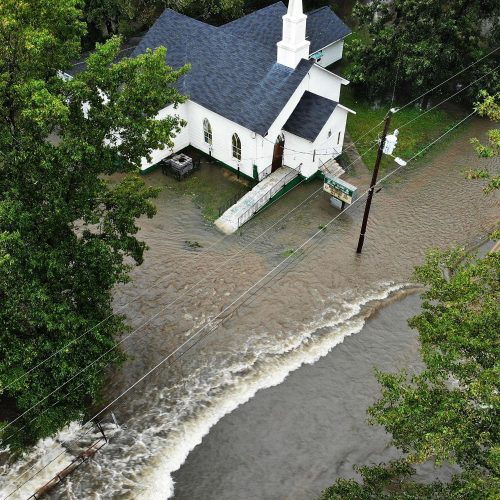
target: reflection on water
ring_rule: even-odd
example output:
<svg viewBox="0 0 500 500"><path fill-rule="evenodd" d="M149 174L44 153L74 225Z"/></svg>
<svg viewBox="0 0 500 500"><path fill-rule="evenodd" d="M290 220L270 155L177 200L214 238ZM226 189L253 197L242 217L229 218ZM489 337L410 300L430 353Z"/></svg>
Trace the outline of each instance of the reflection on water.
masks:
<svg viewBox="0 0 500 500"><path fill-rule="evenodd" d="M179 468L191 450L220 418L251 398L259 388L277 385L304 363L313 363L349 336L360 331L370 310L384 299L408 286L410 271L422 259L427 247L469 242L491 228L497 215L496 198L482 194L481 185L465 181L460 172L476 162L467 137L484 136L489 124L477 119L447 151L402 171L375 196L363 254L357 257L355 250L363 208L361 202L339 218L267 285L252 293L241 307L226 315L221 326L185 354L178 363L167 364L129 393L114 410L119 423L127 428L107 427L112 435L110 444L51 495L55 498L165 498L174 491L171 473ZM153 220L143 220L141 234L150 246L144 265L134 270L132 282L116 291L117 307L142 294L124 310L133 329L155 314L156 318L123 343L130 359L107 385L107 397L114 398L210 320L282 259L285 251L296 248L337 213L321 191L256 242L251 241L322 185L316 181L301 185L245 226L242 233L225 238L204 221L190 199L164 189L157 200L158 214ZM259 481L277 495L280 482L291 481L293 498L300 498L301 492L317 491L313 466L320 460L298 435L297 450L288 448L288 440L282 437L260 450L272 456L263 461ZM341 359L354 375L343 379L338 397L356 422L363 420L357 413L373 400L373 389L360 390L353 377L368 377L367 365L393 359L405 364L417 358L413 340L408 340L410 347L401 358L399 339L381 332L379 346L361 352L362 356ZM340 412L329 439L338 440L341 452L332 455L337 462L328 464L329 470L346 473L353 462L362 461L367 435L342 420ZM205 465L197 458L179 473L182 488L178 498L199 498L199 490L186 489L186 483L199 481ZM250 411L265 412L256 419L263 424L258 429L266 439L287 407L269 415L269 407L256 405ZM214 436L208 436L210 465L232 480L238 473L214 451ZM220 490L231 487L229 482L213 481L204 489L202 498L225 498ZM297 470L285 466L291 453L299 455L305 474L292 480L287 474L298 475ZM358 167L355 175L345 179L365 190L370 176ZM327 416L318 410L310 426L323 430ZM333 349L335 360L349 355L349 342ZM282 464L279 475L266 481L269 464ZM146 177L151 184L162 185L165 181L159 171ZM258 443L252 442L248 461L260 460ZM333 477L323 470L317 484L321 488ZM366 456L377 456L377 437L366 451ZM199 241L204 247L194 252L184 241ZM209 274L242 249L242 253L215 273ZM48 479L57 472L55 464L43 471ZM17 473L25 467L21 462L10 470ZM230 488L226 498L239 498ZM245 434L241 435L237 445L244 447ZM169 307L165 306L183 294L183 298ZM228 444L221 440L221 451ZM9 471L3 477L9 482Z"/></svg>

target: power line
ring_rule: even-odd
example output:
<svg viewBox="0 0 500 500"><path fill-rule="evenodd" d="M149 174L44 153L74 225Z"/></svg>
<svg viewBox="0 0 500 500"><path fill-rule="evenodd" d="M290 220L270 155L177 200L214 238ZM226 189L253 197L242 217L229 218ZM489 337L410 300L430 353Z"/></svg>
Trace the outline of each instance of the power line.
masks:
<svg viewBox="0 0 500 500"><path fill-rule="evenodd" d="M88 333L102 324L116 313L112 313L78 337L71 341L63 347L51 354L51 355L24 374L6 386L6 389L19 380L25 377L34 370L67 348L67 346L71 345L83 337L87 333ZM317 191L289 212L281 219L253 240L246 246L234 255L228 259L220 266L213 271L214 272L222 268L225 264L233 259L238 255L257 239L261 237L287 216L298 208L317 192ZM100 359L132 335L139 329L147 324L158 315L166 309L163 309L145 323L139 327L130 334L125 337L117 344L98 358L93 363ZM402 125L401 127L405 126L414 121L444 102L450 99L468 87L465 87L417 117ZM186 291L167 305L166 308L173 304L183 297L199 284L211 275L211 273L207 275ZM166 275L158 281L151 287L130 301L119 308L120 311L142 296L148 291L160 284ZM7 424L6 427L12 424L32 409L34 408L33 406ZM379 123L363 134L358 140L365 136L374 129L378 127ZM53 394L58 388L57 389L36 403L35 407ZM467 86L470 86L486 76L494 70L490 71ZM80 371L62 385L59 388L67 384L76 376L82 372ZM227 235L213 244L210 248L216 245L225 239ZM360 157L366 154L373 146L369 150L365 151ZM401 110L408 105L408 104L400 108ZM296 188L303 180L295 186ZM271 142L268 138L263 138ZM89 367L89 364L85 369ZM352 165L353 161L349 166ZM352 147L354 144L349 147Z"/></svg>
<svg viewBox="0 0 500 500"><path fill-rule="evenodd" d="M47 358L39 363L34 367L24 374L16 379L5 387L7 388L13 385L14 383L23 378L56 355L66 349L68 345L71 345L77 341L81 338L87 333L88 333L102 324L108 319L114 315L114 313L112 313L98 323L78 337L69 342L66 346L53 353ZM210 273L192 287L186 291L169 304L163 309L139 327L130 334L122 339L114 347L107 351L89 365L86 366L83 370L88 368L91 366L105 355L115 348L141 328L147 324L155 318L168 307L184 296L201 282L205 280L205 279L212 274ZM298 208L317 192L316 191L300 204L293 209L289 212L281 219L265 231L241 250L234 255L228 259L218 268L216 268L213 272L218 270L229 261L233 259L257 239L261 237L287 216ZM41 400L27 410L12 421L8 423L5 427L6 428L13 424L16 421L32 409L45 400L53 394L59 389L64 386L72 380L83 371L80 371L67 381ZM126 304L120 307L119 310L120 310L128 306L128 305L142 296L148 291L160 284L163 278L160 280L151 287L143 292L143 294L137 296ZM377 124L364 134L360 139L376 128L380 124ZM404 126L413 121L426 114L424 113L407 123L402 126ZM466 88L464 88L457 92L447 99L441 102L444 102L460 92ZM228 236L224 236L223 238L212 245L212 247L219 243L219 242L223 240ZM469 86L482 78L491 72L491 71L479 78ZM398 111L412 103L410 102L398 110ZM363 155L367 153L370 150L367 150ZM271 142L268 138L263 138ZM473 64L477 64L480 60ZM441 85L447 81L440 84ZM297 152L299 151L291 150ZM318 191L322 190L320 188ZM351 166L353 162L352 161Z"/></svg>
<svg viewBox="0 0 500 500"><path fill-rule="evenodd" d="M363 193L350 205L340 212L300 245L293 253L284 259L256 282L242 293L205 325L192 334L188 339L170 353L152 368L143 375L130 386L81 426L83 427L94 420L105 412L114 404L167 361L180 351L194 339L197 338L202 331L225 313L280 268L316 237L321 233L344 213L359 202L370 190L370 188ZM442 134L435 140L428 144L408 160L407 163L415 159L432 146L472 116L476 112L475 110ZM379 180L375 185L378 185L407 165L400 165ZM209 333L213 332L224 320L222 317L222 321L213 326ZM177 360L182 357L187 350L175 359ZM245 302L241 302L236 308L237 309ZM28 481L37 475L35 473ZM44 469L42 468L37 473Z"/></svg>
<svg viewBox="0 0 500 500"><path fill-rule="evenodd" d="M79 371L62 384L60 385L47 395L14 419L5 425L4 429L9 427L40 404L69 383L82 373L92 366L98 361L111 352L117 347L144 327L165 311L169 307L182 298L204 281L215 272L221 269L229 262L235 258L245 250L252 244L263 236L292 213L309 200L323 188L321 187L310 195L286 214L278 220L263 232L252 240L235 254L227 259L219 266L205 276L187 290L170 302L130 333L121 339L117 343ZM361 155L348 165L346 169L361 159ZM61 348L59 352L67 347L75 342L70 342L63 348ZM375 145L364 152L363 155L369 152ZM76 339L81 338L85 333ZM46 362L49 358L40 363ZM51 357L57 353L56 351Z"/></svg>
<svg viewBox="0 0 500 500"><path fill-rule="evenodd" d="M10 497L14 492L19 490L22 486L28 482L40 472L56 460L63 454L65 453L65 449L47 463L32 476L5 497L6 498ZM175 361L176 361L185 354L200 341L213 331L218 327L220 323L219 323L206 333L201 338L182 353ZM375 146L373 144L370 148L345 167L346 171L355 163L359 160ZM12 433L9 437L10 438L28 425L35 420L38 416L34 418L20 429L18 429ZM305 200L300 204L305 203L313 196L324 189L322 187L315 191ZM91 418L84 424L82 426L82 430L87 424L92 423L95 417ZM21 477L31 470L32 470L36 463L35 464L17 478ZM59 399L51 405L56 406L54 405L61 400ZM69 391L65 397L66 397L73 391ZM77 388L81 387L83 384L82 382ZM85 435L88 434L89 430L83 434ZM66 443L68 441L63 441L62 444ZM282 218L278 223L284 219ZM101 423L103 419L98 422ZM48 410L46 409L42 413ZM223 319L221 323L225 320Z"/></svg>
<svg viewBox="0 0 500 500"><path fill-rule="evenodd" d="M87 333L88 333L102 324L115 314L112 313L88 330L78 337L74 339L44 360L24 374L5 387L8 388L18 380L23 378L49 360L83 337ZM123 338L114 347L107 351L98 358L92 364L96 362L144 326L154 319L166 309L175 303L212 274L210 273L203 278L190 288L184 292L178 297L168 304L154 316L131 333ZM277 224L307 201L312 196L316 193L313 194L289 212L281 219L278 221L234 255L225 261L224 261L222 265L215 269L212 273L221 269L225 264L233 259L237 256L251 244L265 234ZM57 388L51 393L38 402L34 406L30 408L10 422L5 426L8 427L28 412L49 397L61 387L68 383L83 371L80 371L62 385ZM148 291L160 284L166 275L151 287L118 309L121 310L142 296ZM364 134L360 139L376 128L380 124L377 124ZM218 241L213 244L212 247L224 240L228 236L226 235ZM373 149L373 146L363 153L356 161L370 150ZM410 121L414 121L424 115L424 113ZM450 98L460 92L460 91L451 96ZM404 126L411 122L407 122ZM88 365L85 369L92 365ZM321 188L316 191L316 192L321 190ZM270 142L269 139L264 138ZM300 183L295 186L296 188ZM353 164L353 161L349 166Z"/></svg>
<svg viewBox="0 0 500 500"><path fill-rule="evenodd" d="M123 310L136 300L143 296L149 291L155 288L162 283L167 276L166 274L143 292L124 304L118 307L117 311L114 311L100 321L95 325L85 331L80 335L66 344L33 367L9 383L3 389L7 389L30 374L51 359L65 350L68 346L72 345L89 333L103 324L112 317L119 311ZM280 222L298 207L298 206L289 212L281 219L263 233L250 243L251 244ZM208 250L216 246L226 239L230 235L225 235L207 248ZM347 168L357 161L368 152L371 148L366 151L357 159L346 167ZM377 125L361 136L360 139L376 128L378 124ZM304 182L305 178L292 188L294 189ZM183 293L180 298L193 289L191 288ZM273 204L278 200L273 200L266 208L267 208ZM199 254L195 262L205 253L204 251L203 254ZM193 288L197 286L202 280L193 285ZM269 139L263 138L271 142ZM352 145L348 147L354 147Z"/></svg>
<svg viewBox="0 0 500 500"><path fill-rule="evenodd" d="M412 123L427 113L433 110L437 107L451 99L465 90L487 76L491 73L497 70L500 66L500 65L489 71L466 86L463 87L459 90L450 96L444 99L432 107L420 114L414 118L406 122L398 127L400 129Z"/></svg>
<svg viewBox="0 0 500 500"><path fill-rule="evenodd" d="M292 258L294 254L302 249L319 234L320 234L344 213L357 203L368 193L370 189L368 189L363 193L350 205L340 212L300 245L293 254L289 255L251 286L236 298L209 322L212 322L219 318L257 286L261 283L275 271ZM98 412L94 416L91 420L99 416L112 405L163 364L185 346L203 330L204 330L209 323L192 334L189 338L142 376L133 384L124 391L111 402ZM416 158L445 136L458 127L475 113L475 110L463 119L445 132L436 139L427 145L407 161L408 163ZM404 167L406 165L400 165L378 181L376 185L381 183Z"/></svg>

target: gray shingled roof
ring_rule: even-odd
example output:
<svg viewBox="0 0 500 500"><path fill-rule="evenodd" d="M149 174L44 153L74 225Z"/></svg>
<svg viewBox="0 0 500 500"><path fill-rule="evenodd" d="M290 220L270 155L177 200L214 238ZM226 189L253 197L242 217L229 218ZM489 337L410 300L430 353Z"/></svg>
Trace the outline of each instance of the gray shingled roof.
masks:
<svg viewBox="0 0 500 500"><path fill-rule="evenodd" d="M287 13L287 7L280 1L222 26L218 29L239 37L257 40L269 50L275 53L276 49L276 43L282 39L282 16ZM310 48L310 54L350 34L351 30L343 22L329 7L326 6L307 13L306 36L311 43Z"/></svg>
<svg viewBox="0 0 500 500"><path fill-rule="evenodd" d="M276 63L276 46L271 50L265 50L263 45L256 44L255 40L238 37L217 28L167 9L154 24L133 52L132 57L144 52L149 48L155 48L161 45L167 46L167 63L176 69L186 63L191 63L191 69L177 84L179 91L188 96L193 101L261 135L265 135L313 64L312 61L302 60L295 70Z"/></svg>
<svg viewBox="0 0 500 500"><path fill-rule="evenodd" d="M306 91L293 112L285 124L283 129L293 134L313 142L319 134L336 107L338 103L329 99L323 97Z"/></svg>
<svg viewBox="0 0 500 500"><path fill-rule="evenodd" d="M307 20L306 37L311 41L310 50L311 54L352 33L351 29L332 11L330 7L326 6L307 13Z"/></svg>

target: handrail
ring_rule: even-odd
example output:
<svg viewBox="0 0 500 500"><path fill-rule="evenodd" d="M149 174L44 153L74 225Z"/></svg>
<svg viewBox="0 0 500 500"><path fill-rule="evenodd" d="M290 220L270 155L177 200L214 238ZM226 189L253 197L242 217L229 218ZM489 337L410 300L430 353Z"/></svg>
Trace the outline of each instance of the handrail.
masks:
<svg viewBox="0 0 500 500"><path fill-rule="evenodd" d="M271 189L258 199L257 202L244 213L238 217L238 227L240 227L245 223L257 212L266 205L269 200L283 188L283 187L300 174L300 167L296 170L294 169L285 176L275 185L271 187Z"/></svg>
<svg viewBox="0 0 500 500"><path fill-rule="evenodd" d="M227 210L236 203L246 194L250 191L249 190L245 188L241 188L233 197L222 205L218 207L218 211L219 217Z"/></svg>
<svg viewBox="0 0 500 500"><path fill-rule="evenodd" d="M258 173L258 180L261 181L267 177L272 173L272 164L271 164L262 171L263 172Z"/></svg>

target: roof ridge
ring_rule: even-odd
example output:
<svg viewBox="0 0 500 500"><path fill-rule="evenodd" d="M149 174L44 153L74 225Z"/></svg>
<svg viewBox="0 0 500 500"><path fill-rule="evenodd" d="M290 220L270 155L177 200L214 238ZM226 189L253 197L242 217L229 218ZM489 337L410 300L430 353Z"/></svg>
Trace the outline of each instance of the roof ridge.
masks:
<svg viewBox="0 0 500 500"><path fill-rule="evenodd" d="M279 1L269 5L256 10L238 18L221 25L217 28L223 28L244 19L254 15L257 13L261 12L276 6L280 4L286 9L287 8L283 1L279 0Z"/></svg>
<svg viewBox="0 0 500 500"><path fill-rule="evenodd" d="M322 10L328 9L336 15L334 11L329 7L331 6L326 5L312 10L304 13L309 16L310 15L314 14ZM338 16L340 20L340 18L338 15L337 18Z"/></svg>

